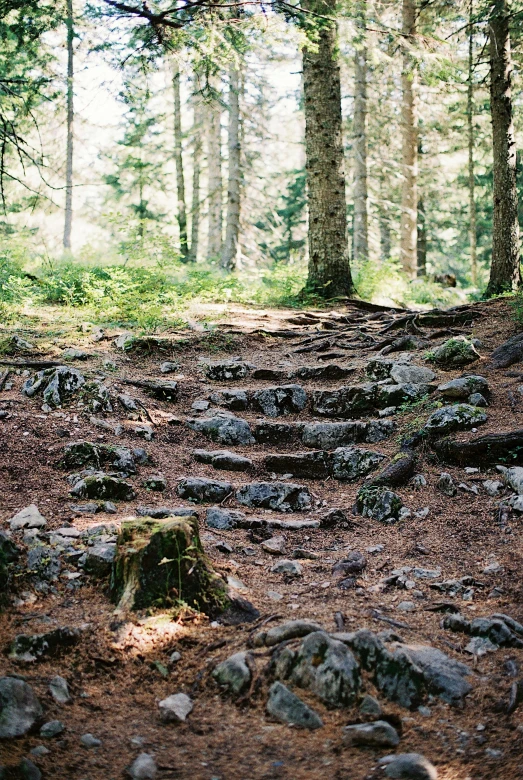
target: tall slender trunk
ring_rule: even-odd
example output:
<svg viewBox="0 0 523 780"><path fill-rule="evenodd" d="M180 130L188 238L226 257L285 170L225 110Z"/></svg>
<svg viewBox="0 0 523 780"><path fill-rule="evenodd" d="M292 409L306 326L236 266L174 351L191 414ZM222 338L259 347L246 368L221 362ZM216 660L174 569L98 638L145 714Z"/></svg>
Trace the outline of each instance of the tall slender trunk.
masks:
<svg viewBox="0 0 523 780"><path fill-rule="evenodd" d="M176 170L177 194L177 218L179 230L180 252L182 261L187 261L189 252L188 246L187 225L187 217L183 160L183 140L181 118L180 70L177 63L173 64L173 76L172 83L173 87L174 127L174 155Z"/></svg>
<svg viewBox="0 0 523 780"><path fill-rule="evenodd" d="M207 105L207 138L208 144L207 148L208 168L208 259L215 260L220 258L222 246L222 211L223 207L222 174L221 127L221 106L219 99L215 98Z"/></svg>
<svg viewBox="0 0 523 780"><path fill-rule="evenodd" d="M415 278L417 271L417 205L418 150L417 127L418 123L417 108L417 67L410 50L414 43L416 32L416 0L403 0L402 11L403 57L401 81L402 91L402 112L401 116L402 126L402 206L400 236L400 256L403 269L410 278Z"/></svg>
<svg viewBox="0 0 523 780"><path fill-rule="evenodd" d="M324 19L319 20L319 33L316 50L305 47L303 51L303 72L305 115L305 142L309 221L308 235L309 249L309 260L307 288L326 298L351 295L354 291L349 262L347 238L347 226L342 125L340 73L337 57L337 27L333 17L328 21ZM309 10L334 17L335 0L307 0L306 6Z"/></svg>
<svg viewBox="0 0 523 780"><path fill-rule="evenodd" d="M240 114L239 95L240 89L239 72L233 64L229 73L229 115L228 138L228 193L226 231L225 238L221 259L221 267L232 271L236 266L240 223L240 203L241 169L240 157L241 153L240 136Z"/></svg>
<svg viewBox="0 0 523 780"><path fill-rule="evenodd" d="M355 43L354 69L355 77L354 126L354 187L353 262L363 262L368 259L368 215L367 211L368 199L367 176L367 50L365 37L366 17L366 0L359 0L356 9L356 22L359 32L359 36Z"/></svg>
<svg viewBox="0 0 523 780"><path fill-rule="evenodd" d="M71 245L73 207L73 129L74 115L73 92L74 66L73 55L74 28L73 7L73 0L67 0L66 12L67 44L67 116L66 120L67 128L66 153L65 207L65 216L63 242L64 249L71 250Z"/></svg>
<svg viewBox="0 0 523 780"><path fill-rule="evenodd" d="M490 55L490 93L493 145L493 227L492 260L487 294L491 295L518 288L521 283L519 242L518 199L516 184L516 150L512 111L511 78L512 66L509 25L509 16L506 0L495 0L489 23Z"/></svg>
<svg viewBox="0 0 523 780"><path fill-rule="evenodd" d="M477 243L476 220L475 187L474 154L474 129L473 125L474 113L474 89L473 78L474 74L473 51L473 0L470 0L469 11L468 85L467 94L467 118L468 140L468 178L469 200L469 225L470 247L470 265L472 286L477 287Z"/></svg>
<svg viewBox="0 0 523 780"><path fill-rule="evenodd" d="M192 189L191 222L191 236L190 259L192 262L196 262L198 257L201 208L200 182L201 168L202 144L202 108L198 98L194 96L193 113L193 166Z"/></svg>
<svg viewBox="0 0 523 780"><path fill-rule="evenodd" d="M417 277L426 277L427 251L426 211L425 213L424 199L420 195L418 202L418 217L417 240Z"/></svg>

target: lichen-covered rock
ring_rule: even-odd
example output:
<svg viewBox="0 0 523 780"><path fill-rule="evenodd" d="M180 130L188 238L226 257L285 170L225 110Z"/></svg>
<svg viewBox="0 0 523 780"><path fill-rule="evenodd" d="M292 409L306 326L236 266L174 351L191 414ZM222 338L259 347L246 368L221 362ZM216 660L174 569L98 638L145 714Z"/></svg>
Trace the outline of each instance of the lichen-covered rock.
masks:
<svg viewBox="0 0 523 780"><path fill-rule="evenodd" d="M405 383L403 384L391 384L379 386L376 395L375 407L380 409L384 409L414 402L419 400L431 392L433 388L427 384L421 384Z"/></svg>
<svg viewBox="0 0 523 780"><path fill-rule="evenodd" d="M232 361L221 361L211 362L205 366L205 374L208 379L218 381L222 380L226 381L236 379L244 379L254 367L252 364L242 361Z"/></svg>
<svg viewBox="0 0 523 780"><path fill-rule="evenodd" d="M228 604L225 583L213 570L203 551L199 536L197 517L193 516L154 520L150 518L133 519L122 523L118 537L116 554L111 579L111 596L121 609L141 609L154 606L187 604L208 614L215 613Z"/></svg>
<svg viewBox="0 0 523 780"><path fill-rule="evenodd" d="M280 423L265 421L256 425L254 432L254 437L257 443L266 444L274 444L287 443L297 438L301 434L304 427L303 423Z"/></svg>
<svg viewBox="0 0 523 780"><path fill-rule="evenodd" d="M447 369L458 368L469 364L479 359L480 356L472 342L468 340L465 336L459 336L450 339L445 342L428 355L429 359L441 366Z"/></svg>
<svg viewBox="0 0 523 780"><path fill-rule="evenodd" d="M1 677L0 682L0 739L13 739L22 736L31 730L43 716L43 709L31 686L23 680L12 677Z"/></svg>
<svg viewBox="0 0 523 780"><path fill-rule="evenodd" d="M70 399L72 395L78 391L85 383L85 378L78 370L68 366L59 366L40 371L33 377L26 380L23 386L22 391L26 396L31 397L38 393L42 393L44 402L50 407L58 407Z"/></svg>
<svg viewBox="0 0 523 780"><path fill-rule="evenodd" d="M213 403L234 411L242 411L248 409L249 401L246 391L239 389L224 389L214 392L209 396L209 400Z"/></svg>
<svg viewBox="0 0 523 780"><path fill-rule="evenodd" d="M213 677L219 685L227 689L227 691L234 695L238 695L244 691L249 685L251 681L251 671L247 662L247 652L238 652L228 658L216 666L212 674Z"/></svg>
<svg viewBox="0 0 523 780"><path fill-rule="evenodd" d="M9 648L9 657L15 661L25 663L32 663L42 658L58 653L63 649L73 646L78 643L83 630L66 627L56 629L50 632L32 635L21 634L16 636Z"/></svg>
<svg viewBox="0 0 523 780"><path fill-rule="evenodd" d="M245 420L223 412L208 418L188 419L186 424L195 431L203 434L213 441L228 445L239 444L251 444L255 442L249 425Z"/></svg>
<svg viewBox="0 0 523 780"><path fill-rule="evenodd" d="M103 444L86 441L77 441L67 444L64 448L62 457L59 462L60 467L65 469L86 468L93 468L98 470L103 466L110 466L116 471L124 475L136 474L135 456L132 450L124 446Z"/></svg>
<svg viewBox="0 0 523 780"><path fill-rule="evenodd" d="M430 433L445 433L457 430L462 430L482 424L488 419L487 414L480 409L466 404L453 404L455 405L446 406L439 409L432 413L424 426L424 430Z"/></svg>
<svg viewBox="0 0 523 780"><path fill-rule="evenodd" d="M289 482L258 482L242 486L236 493L236 498L240 503L250 507L270 509L283 512L301 511L311 508L311 497L307 487Z"/></svg>
<svg viewBox="0 0 523 780"><path fill-rule="evenodd" d="M395 424L388 420L370 420L365 422L360 421L325 423L308 423L303 428L302 441L306 446L328 450L332 450L339 447L360 442L376 443L389 437L395 431Z"/></svg>
<svg viewBox="0 0 523 780"><path fill-rule="evenodd" d="M177 492L180 497L198 502L210 502L214 503L223 501L233 490L232 484L228 482L208 479L204 478L189 477L180 481L177 488Z"/></svg>
<svg viewBox="0 0 523 780"><path fill-rule="evenodd" d="M282 722L290 724L298 728L316 729L322 727L323 723L320 716L284 685L280 681L274 682L269 691L269 698L267 704L267 710L273 717Z"/></svg>
<svg viewBox="0 0 523 780"><path fill-rule="evenodd" d="M85 572L94 576L102 578L110 575L112 569L112 565L116 554L116 544L112 543L98 543L87 549L84 567Z"/></svg>
<svg viewBox="0 0 523 780"><path fill-rule="evenodd" d="M396 747L400 741L399 735L395 728L388 722L379 720L369 723L357 724L346 726L343 730L343 745L348 746L392 747Z"/></svg>
<svg viewBox="0 0 523 780"><path fill-rule="evenodd" d="M260 631L254 635L252 640L253 646L258 647L264 646L271 647L286 641L307 636L309 634L322 630L321 625L311 620L292 620L265 630Z"/></svg>
<svg viewBox="0 0 523 780"><path fill-rule="evenodd" d="M357 479L366 475L377 467L386 456L381 453L356 447L341 447L336 449L332 455L332 476L337 479L342 480L352 480Z"/></svg>
<svg viewBox="0 0 523 780"><path fill-rule="evenodd" d="M289 374L293 378L305 380L316 379L335 380L344 379L355 372L355 368L350 366L344 367L334 364L328 364L316 366L301 366Z"/></svg>
<svg viewBox="0 0 523 780"><path fill-rule="evenodd" d="M403 502L399 495L381 486L365 486L359 490L356 500L356 507L359 514L389 524L397 522L405 515Z"/></svg>
<svg viewBox="0 0 523 780"><path fill-rule="evenodd" d="M471 394L480 393L484 395L489 393L490 388L488 382L485 377L473 375L463 377L454 379L446 383L440 384L437 389L444 397L459 400L466 400Z"/></svg>
<svg viewBox="0 0 523 780"><path fill-rule="evenodd" d="M404 384L425 385L429 384L435 379L436 375L431 369L406 362L394 362L390 372L390 376L396 384Z"/></svg>
<svg viewBox="0 0 523 780"><path fill-rule="evenodd" d="M205 522L208 527L223 530L229 530L245 523L246 517L242 512L235 510L231 510L216 506L207 509Z"/></svg>
<svg viewBox="0 0 523 780"><path fill-rule="evenodd" d="M76 481L70 492L70 495L77 498L130 501L134 498L136 494L132 486L122 479L98 472L94 474L86 476Z"/></svg>
<svg viewBox="0 0 523 780"><path fill-rule="evenodd" d="M378 386L374 382L365 384L342 387L336 390L318 390L313 392L312 403L312 411L316 414L328 417L351 418L357 417L361 413L369 412L375 408Z"/></svg>
<svg viewBox="0 0 523 780"><path fill-rule="evenodd" d="M193 455L196 461L209 464L218 469L236 471L246 471L252 468L253 464L252 460L231 451L223 450L210 451L198 449L193 451Z"/></svg>
<svg viewBox="0 0 523 780"><path fill-rule="evenodd" d="M31 504L18 512L9 520L11 531L17 531L26 528L32 529L35 528L44 528L47 522L44 516L43 517L35 504Z"/></svg>
<svg viewBox="0 0 523 780"><path fill-rule="evenodd" d="M331 470L329 454L321 450L302 453L278 454L265 456L265 470L281 474L291 474L296 477L303 477L307 478L320 479L328 476Z"/></svg>
<svg viewBox="0 0 523 780"><path fill-rule="evenodd" d="M253 399L254 405L266 415L270 417L277 417L282 415L296 413L304 409L307 401L307 395L302 386L297 384L290 384L281 386L271 387L256 391L253 395Z"/></svg>

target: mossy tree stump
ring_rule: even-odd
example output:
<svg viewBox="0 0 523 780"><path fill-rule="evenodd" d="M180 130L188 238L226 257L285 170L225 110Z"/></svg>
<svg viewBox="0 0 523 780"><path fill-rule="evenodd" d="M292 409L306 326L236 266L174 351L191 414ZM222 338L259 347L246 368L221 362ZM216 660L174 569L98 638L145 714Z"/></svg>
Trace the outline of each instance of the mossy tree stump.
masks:
<svg viewBox="0 0 523 780"><path fill-rule="evenodd" d="M195 516L183 517L171 517L161 520L149 518L136 518L122 523L117 542L117 551L113 566L111 581L111 596L120 609L141 609L153 606L169 606L185 604L208 614L222 611L228 604L225 582L215 573L203 550L199 537L198 522Z"/></svg>

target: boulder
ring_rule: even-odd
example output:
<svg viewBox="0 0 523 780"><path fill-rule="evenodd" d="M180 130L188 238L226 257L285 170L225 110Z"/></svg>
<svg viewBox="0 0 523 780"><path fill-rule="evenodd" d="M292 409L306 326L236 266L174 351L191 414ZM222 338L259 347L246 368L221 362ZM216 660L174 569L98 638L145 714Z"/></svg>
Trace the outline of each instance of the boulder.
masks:
<svg viewBox="0 0 523 780"><path fill-rule="evenodd" d="M340 447L336 449L332 455L332 476L337 479L351 481L362 477L366 475L377 467L386 456L377 452L352 446L353 447Z"/></svg>
<svg viewBox="0 0 523 780"><path fill-rule="evenodd" d="M481 358L473 343L464 336L458 336L448 340L431 352L429 358L438 365L448 370L467 365Z"/></svg>
<svg viewBox="0 0 523 780"><path fill-rule="evenodd" d="M409 753L386 756L380 759L379 763L385 767L385 776L394 780L437 780L438 774L436 769L423 755L416 753Z"/></svg>
<svg viewBox="0 0 523 780"><path fill-rule="evenodd" d="M441 473L436 485L437 490L447 496L452 497L457 494L457 488L454 481L452 477L449 473L445 472Z"/></svg>
<svg viewBox="0 0 523 780"><path fill-rule="evenodd" d="M365 422L359 421L327 423L308 423L303 428L302 441L306 446L330 450L343 446L361 442L376 443L389 437L395 430L394 422L387 420L370 420Z"/></svg>
<svg viewBox="0 0 523 780"><path fill-rule="evenodd" d="M328 364L317 366L302 366L291 373L291 377L303 380L319 379L330 380L338 380L343 379L354 373L356 369L353 367L344 367L334 364Z"/></svg>
<svg viewBox="0 0 523 780"><path fill-rule="evenodd" d="M177 492L180 497L198 502L198 503L207 502L221 502L232 492L233 488L231 483L222 481L206 479L206 478L189 477L180 481L177 488Z"/></svg>
<svg viewBox="0 0 523 780"><path fill-rule="evenodd" d="M203 551L199 536L197 517L193 516L154 520L150 518L137 518L123 522L118 535L117 548L111 579L111 596L120 609L142 609L147 607L185 603L208 614L224 609L228 602L224 581L216 575Z"/></svg>
<svg viewBox="0 0 523 780"><path fill-rule="evenodd" d="M57 654L62 650L74 646L79 642L81 635L83 629L78 629L63 627L46 633L31 635L21 634L16 636L9 648L9 657L16 662L27 663L32 663L43 658Z"/></svg>
<svg viewBox="0 0 523 780"><path fill-rule="evenodd" d="M31 504L20 511L11 518L9 522L11 530L16 531L26 528L32 529L35 528L44 528L47 522L45 518L43 517L35 504Z"/></svg>
<svg viewBox="0 0 523 780"><path fill-rule="evenodd" d="M87 549L84 567L85 572L99 578L109 576L111 572L116 553L116 544L112 543L99 543Z"/></svg>
<svg viewBox="0 0 523 780"><path fill-rule="evenodd" d="M43 709L31 686L23 680L13 677L0 677L0 739L12 739L23 736L33 728L43 716Z"/></svg>
<svg viewBox="0 0 523 780"><path fill-rule="evenodd" d="M235 510L231 510L216 506L207 509L205 522L208 527L220 530L228 530L244 524L246 520L246 516L242 512Z"/></svg>
<svg viewBox="0 0 523 780"><path fill-rule="evenodd" d="M136 496L134 489L125 480L105 474L101 471L77 480L70 492L70 495L77 498L130 501Z"/></svg>
<svg viewBox="0 0 523 780"><path fill-rule="evenodd" d="M247 653L243 652L238 652L228 658L216 666L212 673L213 677L218 684L232 694L237 695L241 694L250 684L252 675L247 660Z"/></svg>
<svg viewBox="0 0 523 780"><path fill-rule="evenodd" d="M136 473L135 457L133 451L127 447L95 443L87 441L78 441L67 444L64 448L62 457L58 465L65 469L73 469L92 468L99 470L104 466L108 466L125 476Z"/></svg>
<svg viewBox="0 0 523 780"><path fill-rule="evenodd" d="M322 450L301 453L279 454L268 455L265 458L264 464L267 471L283 474L291 474L296 477L318 479L322 479L329 475L331 468L329 454Z"/></svg>
<svg viewBox="0 0 523 780"><path fill-rule="evenodd" d="M501 473L503 481L513 490L519 495L523 495L523 467L515 466L507 468L498 464L497 469Z"/></svg>
<svg viewBox="0 0 523 780"><path fill-rule="evenodd" d="M274 573L282 574L289 578L293 578L301 576L303 572L303 568L297 561L293 560L282 560L277 563L271 567L270 571Z"/></svg>
<svg viewBox="0 0 523 780"><path fill-rule="evenodd" d="M63 677L56 675L49 681L49 690L54 701L58 704L67 704L72 701L69 690L68 683Z"/></svg>
<svg viewBox="0 0 523 780"><path fill-rule="evenodd" d="M195 460L212 465L214 468L219 469L235 471L246 471L253 467L253 462L248 458L227 450L205 451L207 450L194 450L193 453Z"/></svg>
<svg viewBox="0 0 523 780"><path fill-rule="evenodd" d="M155 474L157 475L150 475L143 480L142 486L148 490L156 492L162 492L167 489L168 485L166 478L162 475Z"/></svg>
<svg viewBox="0 0 523 780"><path fill-rule="evenodd" d="M387 524L395 523L406 515L401 497L395 493L383 487L363 486L358 492L356 499L356 508L359 514Z"/></svg>
<svg viewBox="0 0 523 780"><path fill-rule="evenodd" d="M290 724L298 728L316 729L322 727L323 723L319 715L280 682L276 681L272 685L269 691L269 698L267 704L267 710L270 715L279 721Z"/></svg>
<svg viewBox="0 0 523 780"><path fill-rule="evenodd" d="M321 631L321 627L318 623L308 620L292 620L266 630L259 631L252 639L253 646L258 647L265 646L270 647L292 639L304 637L314 632Z"/></svg>
<svg viewBox="0 0 523 780"><path fill-rule="evenodd" d="M184 722L192 710L194 705L190 697L183 693L179 693L170 696L159 702L160 718L164 723L175 722Z"/></svg>
<svg viewBox="0 0 523 780"><path fill-rule="evenodd" d="M213 441L228 445L241 444L252 444L254 441L249 424L244 420L227 413L218 413L213 416L208 418L188 419L186 424L193 430L204 435Z"/></svg>
<svg viewBox="0 0 523 780"><path fill-rule="evenodd" d="M307 487L289 482L278 482L263 482L251 483L241 487L236 493L236 498L240 503L250 507L263 508L284 512L300 511L310 509L311 505L311 497Z"/></svg>
<svg viewBox="0 0 523 780"><path fill-rule="evenodd" d="M461 400L466 400L470 395L475 393L488 394L490 390L488 382L483 376L471 375L454 379L446 383L440 384L437 389L446 398Z"/></svg>
<svg viewBox="0 0 523 780"><path fill-rule="evenodd" d="M517 362L523 361L523 333L518 333L511 337L496 349L493 352L491 356L491 362L495 368L505 368Z"/></svg>
<svg viewBox="0 0 523 780"><path fill-rule="evenodd" d="M436 375L432 370L426 367L416 365L404 362L395 362L392 367L390 372L390 376L396 384L402 385L402 384L425 385L429 384L435 379Z"/></svg>
<svg viewBox="0 0 523 780"><path fill-rule="evenodd" d="M442 407L431 414L424 426L424 430L430 434L442 434L457 430L462 430L482 424L487 421L487 414L480 409L463 403Z"/></svg>
<svg viewBox="0 0 523 780"><path fill-rule="evenodd" d="M302 386L295 384L291 384L266 388L253 393L253 404L268 417L276 417L288 414L298 413L304 409L307 401L307 395Z"/></svg>
<svg viewBox="0 0 523 780"><path fill-rule="evenodd" d="M26 380L22 388L22 393L29 397L33 397L36 393L42 393L44 403L51 407L60 407L75 393L85 384L85 378L78 370L68 366L59 366L38 371L35 376Z"/></svg>
<svg viewBox="0 0 523 780"><path fill-rule="evenodd" d="M251 363L240 361L217 361L208 363L204 369L206 377L211 380L218 381L222 380L226 381L245 378L254 367Z"/></svg>
<svg viewBox="0 0 523 780"><path fill-rule="evenodd" d="M351 418L357 417L361 413L367 413L375 408L378 385L373 383L341 387L336 390L318 390L313 392L312 399L312 411L316 414L328 417Z"/></svg>
<svg viewBox="0 0 523 780"><path fill-rule="evenodd" d="M343 734L342 741L345 746L392 747L396 747L400 741L399 735L395 728L388 722L379 720L371 723L357 724L346 726L343 730Z"/></svg>
<svg viewBox="0 0 523 780"><path fill-rule="evenodd" d="M212 403L234 411L243 411L247 409L249 404L248 397L246 391L239 389L225 389L213 392L209 397L209 399Z"/></svg>

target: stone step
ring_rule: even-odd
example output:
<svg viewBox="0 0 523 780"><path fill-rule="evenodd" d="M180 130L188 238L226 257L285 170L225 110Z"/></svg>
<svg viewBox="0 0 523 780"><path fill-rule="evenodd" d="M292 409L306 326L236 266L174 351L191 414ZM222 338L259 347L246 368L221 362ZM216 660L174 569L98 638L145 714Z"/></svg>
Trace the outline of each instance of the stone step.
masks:
<svg viewBox="0 0 523 780"><path fill-rule="evenodd" d="M386 456L382 453L352 446L338 448L333 452L319 450L302 453L276 454L266 456L264 462L268 471L306 478L319 479L329 476L339 480L351 481L365 476L378 467Z"/></svg>
<svg viewBox="0 0 523 780"><path fill-rule="evenodd" d="M345 367L330 363L318 366L302 366L293 370L265 368L258 368L252 364L245 361L212 361L205 365L204 373L207 378L214 381L233 381L238 379L251 378L255 380L281 381L296 379L315 379L336 380L343 379L354 373L356 369L351 366Z"/></svg>
<svg viewBox="0 0 523 780"><path fill-rule="evenodd" d="M229 482L197 477L186 477L179 482L176 493L182 498L199 503L218 503L233 495L239 503L252 508L263 508L283 512L303 511L312 508L312 499L308 487L289 482L255 482L244 485L237 489Z"/></svg>

